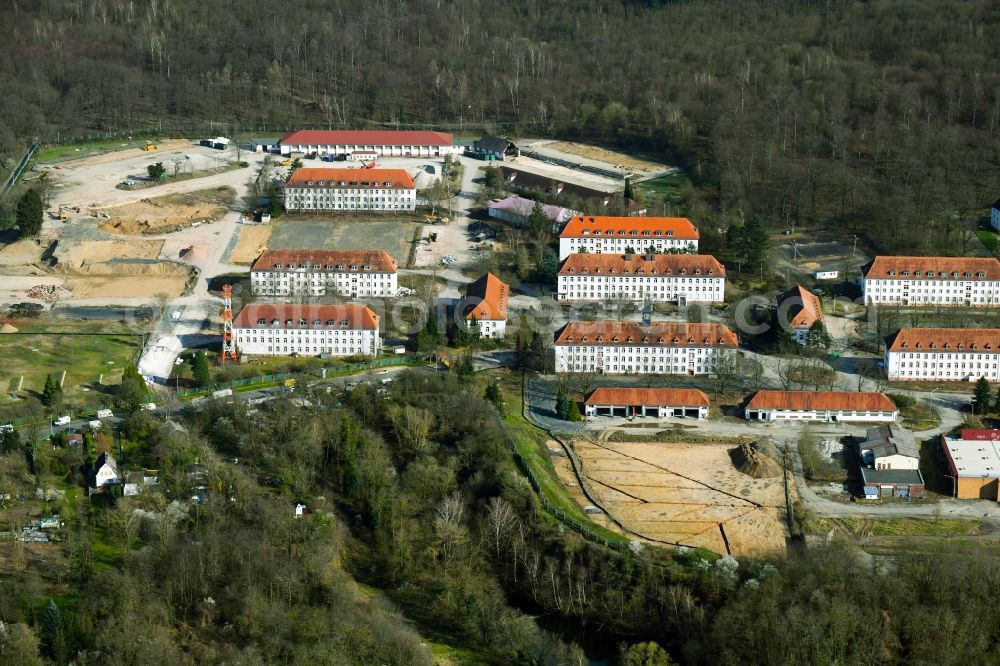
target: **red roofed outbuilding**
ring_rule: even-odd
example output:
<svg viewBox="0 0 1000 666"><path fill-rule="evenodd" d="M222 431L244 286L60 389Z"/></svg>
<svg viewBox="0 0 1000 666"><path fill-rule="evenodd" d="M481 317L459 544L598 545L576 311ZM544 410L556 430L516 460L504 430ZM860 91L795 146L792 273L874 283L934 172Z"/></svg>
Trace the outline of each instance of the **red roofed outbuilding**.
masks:
<svg viewBox="0 0 1000 666"><path fill-rule="evenodd" d="M704 419L708 417L710 402L706 394L696 389L657 388L602 387L594 390L586 399L584 405L586 416L652 417L657 418L689 418Z"/></svg>
<svg viewBox="0 0 1000 666"><path fill-rule="evenodd" d="M452 134L430 131L360 130L301 130L285 134L280 141L280 152L286 155L294 153L315 153L348 156L356 152L372 153L378 156L413 157L436 157L448 154L460 154L462 149L453 145Z"/></svg>

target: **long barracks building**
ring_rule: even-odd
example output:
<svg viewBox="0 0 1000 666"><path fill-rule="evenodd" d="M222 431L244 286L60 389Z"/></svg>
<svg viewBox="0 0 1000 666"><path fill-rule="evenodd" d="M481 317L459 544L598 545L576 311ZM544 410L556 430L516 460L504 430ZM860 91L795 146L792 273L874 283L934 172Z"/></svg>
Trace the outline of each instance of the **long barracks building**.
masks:
<svg viewBox="0 0 1000 666"><path fill-rule="evenodd" d="M351 156L356 153L374 157L439 157L449 154L457 155L463 152L463 148L454 146L451 134L431 131L357 130L302 130L285 134L280 141L280 152L285 155L296 153L312 153Z"/></svg>

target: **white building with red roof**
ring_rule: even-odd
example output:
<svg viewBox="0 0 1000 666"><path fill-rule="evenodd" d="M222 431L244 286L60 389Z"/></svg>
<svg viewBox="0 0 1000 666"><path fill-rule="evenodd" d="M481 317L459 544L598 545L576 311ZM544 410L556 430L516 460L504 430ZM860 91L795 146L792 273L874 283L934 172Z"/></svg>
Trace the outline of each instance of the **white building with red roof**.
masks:
<svg viewBox="0 0 1000 666"><path fill-rule="evenodd" d="M725 297L726 272L722 264L711 255L667 254L644 255L640 254L604 254L576 253L568 256L561 265L557 278L557 296L560 301L598 301L608 298L622 298L633 301L676 302L682 306L690 302L722 303Z"/></svg>
<svg viewBox="0 0 1000 666"><path fill-rule="evenodd" d="M362 305L320 305L252 304L244 307L233 321L234 342L241 355L284 356L294 355L309 356L327 355L337 357L360 355L377 356L380 350L379 319L372 309Z"/></svg>
<svg viewBox="0 0 1000 666"><path fill-rule="evenodd" d="M668 374L699 375L713 373L719 354L734 351L738 346L738 337L724 324L656 322L645 325L635 322L593 321L568 322L557 334L554 341L555 373L594 372L605 374Z"/></svg>
<svg viewBox="0 0 1000 666"><path fill-rule="evenodd" d="M793 289L780 296L777 300L779 324L787 329L798 344L803 345L807 344L809 331L816 323L824 320L820 301L818 297L804 288L800 285L796 285Z"/></svg>
<svg viewBox="0 0 1000 666"><path fill-rule="evenodd" d="M442 157L448 154L461 154L464 149L453 145L452 134L432 131L360 130L302 130L285 134L280 141L280 152L285 155L296 153L312 153L350 156L355 152L375 156L398 157Z"/></svg>
<svg viewBox="0 0 1000 666"><path fill-rule="evenodd" d="M351 298L389 298L397 295L397 264L389 254L382 250L313 250L289 249L285 250L267 250L260 255L251 268L251 287L257 296L317 296L338 295Z"/></svg>
<svg viewBox="0 0 1000 666"><path fill-rule="evenodd" d="M843 391L790 391L762 390L757 392L745 407L745 418L749 420L772 421L869 422L894 422L898 416L898 409L893 401L882 393Z"/></svg>
<svg viewBox="0 0 1000 666"><path fill-rule="evenodd" d="M569 220L560 234L559 245L559 256L561 260L576 252L623 254L630 249L636 254L675 252L697 253L700 234L688 218L650 217L578 216Z"/></svg>
<svg viewBox="0 0 1000 666"><path fill-rule="evenodd" d="M886 347L885 363L888 379L895 381L905 380L924 381L975 381L982 377L992 382L1000 382L1000 329L968 328L903 328L888 339Z"/></svg>
<svg viewBox="0 0 1000 666"><path fill-rule="evenodd" d="M584 402L584 412L586 416L603 416L707 419L709 413L710 401L706 394L697 389L663 388L600 387L591 392Z"/></svg>
<svg viewBox="0 0 1000 666"><path fill-rule="evenodd" d="M319 168L300 168L293 172L284 186L284 206L290 211L414 211L416 203L416 185L409 173L401 169Z"/></svg>
<svg viewBox="0 0 1000 666"><path fill-rule="evenodd" d="M952 306L1000 306L1000 260L995 258L876 256L864 271L862 283L865 304L915 306L939 305Z"/></svg>
<svg viewBox="0 0 1000 666"><path fill-rule="evenodd" d="M479 334L483 337L498 339L504 337L506 325L508 303L510 291L509 286L491 273L487 273L468 287L466 296L463 302L462 313L468 327L478 326Z"/></svg>

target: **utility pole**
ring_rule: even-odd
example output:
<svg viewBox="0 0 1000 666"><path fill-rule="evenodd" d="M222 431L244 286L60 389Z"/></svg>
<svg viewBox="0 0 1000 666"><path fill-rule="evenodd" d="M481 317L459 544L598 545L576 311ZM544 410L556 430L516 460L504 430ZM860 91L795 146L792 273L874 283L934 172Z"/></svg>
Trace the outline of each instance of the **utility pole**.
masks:
<svg viewBox="0 0 1000 666"><path fill-rule="evenodd" d="M852 256L856 256L857 235L853 235L853 243Z"/></svg>

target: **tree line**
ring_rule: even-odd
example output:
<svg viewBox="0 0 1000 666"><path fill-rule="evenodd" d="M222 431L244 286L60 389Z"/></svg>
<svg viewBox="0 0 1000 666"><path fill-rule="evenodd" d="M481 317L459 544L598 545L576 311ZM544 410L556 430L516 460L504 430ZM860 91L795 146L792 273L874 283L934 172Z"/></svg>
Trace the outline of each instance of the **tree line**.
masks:
<svg viewBox="0 0 1000 666"><path fill-rule="evenodd" d="M705 4L602 0L565 4L528 0L498 4L475 0L383 1L361 11L345 0L316 5L308 0L257 0L236 5L222 0L174 0L166 5L95 0L87 3L9 3L0 8L0 22L9 28L0 55L0 80L6 93L0 101L0 150L8 164L33 135L49 139L71 130L116 130L210 122L266 135L300 127L439 126L456 129L506 124L513 136L557 136L641 149L684 168L694 183L685 194L684 212L712 233L757 216L770 231L797 225L867 238L881 253L965 253L975 246L975 220L998 194L991 178L1000 163L1000 69L994 38L1000 20L990 0L955 0L794 2L787 0ZM655 200L650 210L669 213L677 204Z"/></svg>

